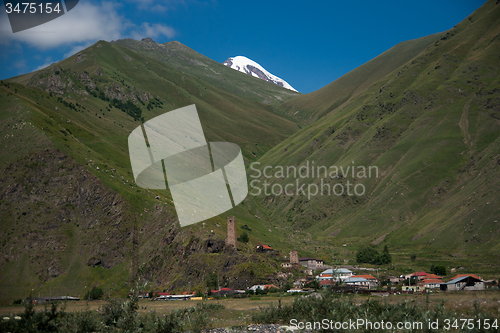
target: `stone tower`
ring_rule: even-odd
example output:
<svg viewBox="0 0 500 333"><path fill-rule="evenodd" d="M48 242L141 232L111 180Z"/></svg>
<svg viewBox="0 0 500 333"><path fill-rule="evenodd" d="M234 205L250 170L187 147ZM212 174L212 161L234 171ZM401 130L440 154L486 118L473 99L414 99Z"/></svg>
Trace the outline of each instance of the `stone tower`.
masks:
<svg viewBox="0 0 500 333"><path fill-rule="evenodd" d="M295 264L299 264L298 256L298 252L296 251L290 251L290 262L292 265Z"/></svg>
<svg viewBox="0 0 500 333"><path fill-rule="evenodd" d="M227 232L226 245L233 245L235 249L237 246L237 234L235 221L235 217L233 215L232 217L228 217L227 222Z"/></svg>

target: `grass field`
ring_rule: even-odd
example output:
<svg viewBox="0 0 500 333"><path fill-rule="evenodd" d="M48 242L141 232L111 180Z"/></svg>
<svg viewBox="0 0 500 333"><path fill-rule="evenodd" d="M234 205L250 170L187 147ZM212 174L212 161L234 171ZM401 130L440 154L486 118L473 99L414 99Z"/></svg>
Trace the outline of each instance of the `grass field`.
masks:
<svg viewBox="0 0 500 333"><path fill-rule="evenodd" d="M394 305L404 303L414 304L423 309L432 310L444 305L445 310L464 316L472 315L478 307L481 313L486 313L498 318L500 314L500 290L495 290L486 291L449 293L436 292L414 295L409 294L391 295L386 297L349 294L343 295L342 298L347 298L358 306L369 300L376 301L386 305L390 304ZM209 304L219 304L225 306L222 310L212 313L210 318L212 327L228 327L241 326L250 324L252 315L267 307L274 306L292 304L295 299L303 296L287 296L282 297L274 296L262 296L257 299L253 298L207 300L202 302ZM140 300L138 313L155 313L162 316L172 311L196 306L200 301L162 301ZM82 301L68 302L60 307L66 312L98 311L109 302L102 300L97 301ZM0 316L12 316L23 312L25 307L17 305L0 307ZM37 305L34 310L39 311L45 309L44 305Z"/></svg>

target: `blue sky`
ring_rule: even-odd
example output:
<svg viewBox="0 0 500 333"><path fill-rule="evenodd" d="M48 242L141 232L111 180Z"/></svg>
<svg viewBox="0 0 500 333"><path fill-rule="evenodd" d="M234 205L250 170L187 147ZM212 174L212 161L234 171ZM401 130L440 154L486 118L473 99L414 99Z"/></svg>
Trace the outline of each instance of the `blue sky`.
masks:
<svg viewBox="0 0 500 333"><path fill-rule="evenodd" d="M3 4L0 8L0 80L33 71L65 58L101 39L109 41L124 38L152 37L158 44L176 40L220 63L232 56L243 55L259 63L270 72L284 79L300 92L307 93L318 89L373 58L398 43L450 29L482 5L484 1L465 0L401 1L325 1L309 2L287 1L255 1L249 2L177 0L132 0L103 2L80 0L79 4L64 16L37 27L13 34Z"/></svg>

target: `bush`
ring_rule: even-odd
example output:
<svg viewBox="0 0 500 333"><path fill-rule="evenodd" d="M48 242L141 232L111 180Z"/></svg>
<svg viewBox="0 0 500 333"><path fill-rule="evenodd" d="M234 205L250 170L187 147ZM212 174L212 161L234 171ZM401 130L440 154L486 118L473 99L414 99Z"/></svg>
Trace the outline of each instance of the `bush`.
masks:
<svg viewBox="0 0 500 333"><path fill-rule="evenodd" d="M446 274L446 267L441 265L431 265L430 269L431 273L438 275L445 276Z"/></svg>
<svg viewBox="0 0 500 333"><path fill-rule="evenodd" d="M356 257L356 261L359 263L373 263L376 259L379 254L377 250L370 246L361 249L357 252Z"/></svg>
<svg viewBox="0 0 500 333"><path fill-rule="evenodd" d="M209 290L213 290L217 289L218 285L218 277L217 273L213 272L212 272L208 274L206 278L206 283L207 287Z"/></svg>
<svg viewBox="0 0 500 333"><path fill-rule="evenodd" d="M357 252L356 257L356 261L359 263L367 263L379 265L391 263L392 262L392 258L390 254L386 245L382 253L378 253L376 249L370 246L363 248Z"/></svg>
<svg viewBox="0 0 500 333"><path fill-rule="evenodd" d="M238 241L245 243L247 243L249 240L249 235L244 231L238 239Z"/></svg>
<svg viewBox="0 0 500 333"><path fill-rule="evenodd" d="M90 292L88 293L87 298L87 299L96 300L101 298L102 296L103 298L104 293L102 289L102 288L94 286Z"/></svg>

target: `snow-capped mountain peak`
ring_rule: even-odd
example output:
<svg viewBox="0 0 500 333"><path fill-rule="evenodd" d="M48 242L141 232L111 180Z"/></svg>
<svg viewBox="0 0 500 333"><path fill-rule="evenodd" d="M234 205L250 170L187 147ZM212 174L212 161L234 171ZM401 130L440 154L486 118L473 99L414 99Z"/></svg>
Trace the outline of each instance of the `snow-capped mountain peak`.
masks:
<svg viewBox="0 0 500 333"><path fill-rule="evenodd" d="M278 85L293 91L298 91L289 84L284 80L270 73L260 65L254 61L246 57L243 56L229 57L223 64L224 65L239 71Z"/></svg>

